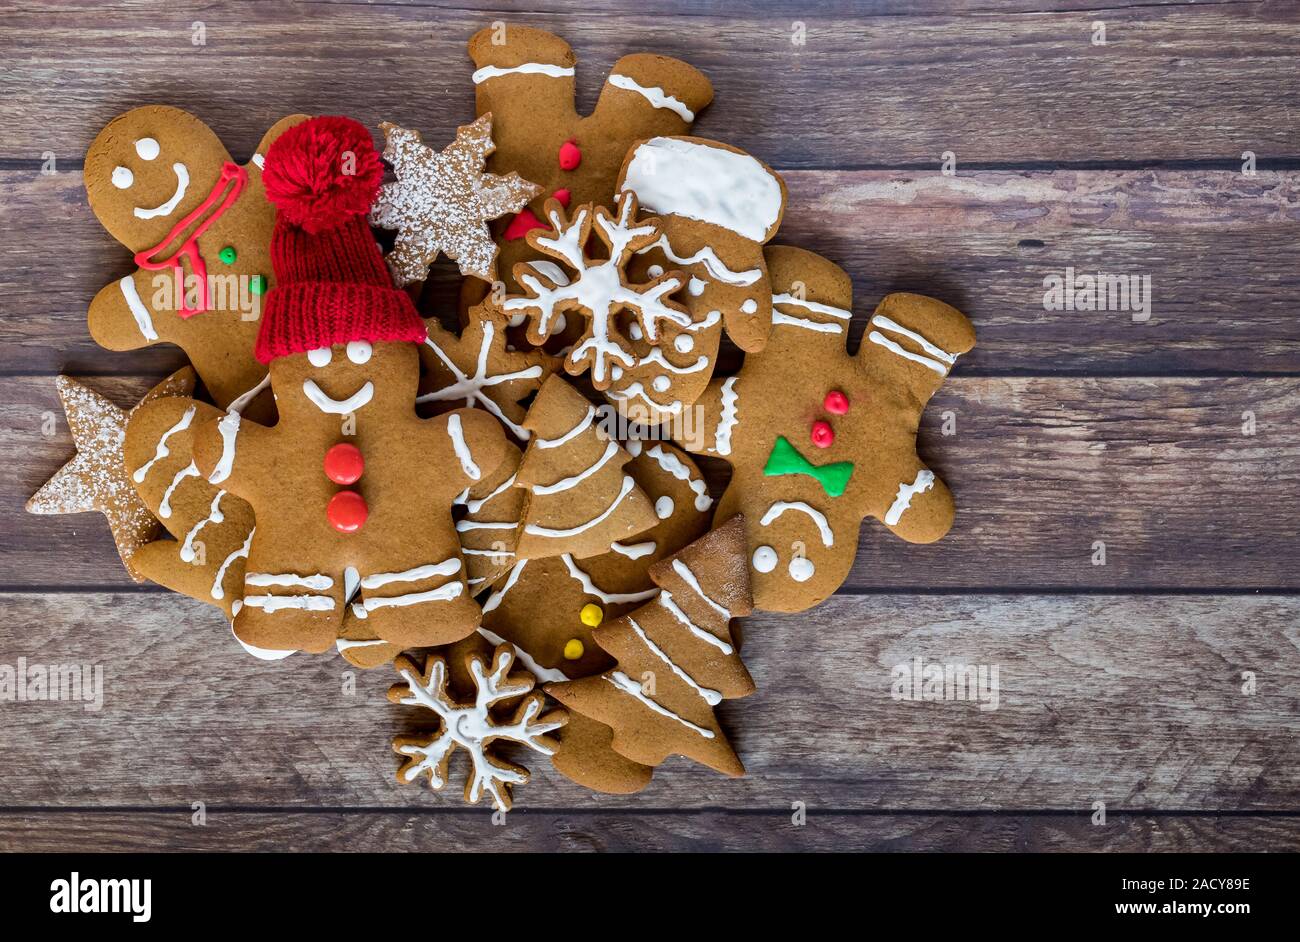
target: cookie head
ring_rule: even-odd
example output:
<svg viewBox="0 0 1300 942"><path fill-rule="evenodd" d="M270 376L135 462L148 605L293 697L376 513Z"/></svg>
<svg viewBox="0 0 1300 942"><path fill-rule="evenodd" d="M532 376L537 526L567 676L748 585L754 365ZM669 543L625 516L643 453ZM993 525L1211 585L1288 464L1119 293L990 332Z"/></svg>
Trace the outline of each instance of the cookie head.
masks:
<svg viewBox="0 0 1300 942"><path fill-rule="evenodd" d="M282 416L297 421L313 418L391 413L411 404L416 393L419 371L417 346L407 342L374 342L356 340L313 349L303 353L278 357L269 365L278 408Z"/></svg>
<svg viewBox="0 0 1300 942"><path fill-rule="evenodd" d="M103 128L89 147L85 161L85 182L90 206L106 229L121 243L136 252L155 246L223 184L234 185L222 175L230 156L216 135L205 124L187 112L164 106L143 106L120 115Z"/></svg>

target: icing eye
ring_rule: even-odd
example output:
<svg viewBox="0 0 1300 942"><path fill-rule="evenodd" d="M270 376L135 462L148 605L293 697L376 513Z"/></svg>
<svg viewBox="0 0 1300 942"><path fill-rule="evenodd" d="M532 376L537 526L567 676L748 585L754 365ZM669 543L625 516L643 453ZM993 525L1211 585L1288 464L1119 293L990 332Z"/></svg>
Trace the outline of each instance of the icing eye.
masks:
<svg viewBox="0 0 1300 942"><path fill-rule="evenodd" d="M674 346L677 351L681 353L686 353L693 349L694 343L693 339L689 334L681 333L674 340Z"/></svg>
<svg viewBox="0 0 1300 942"><path fill-rule="evenodd" d="M123 166L119 166L114 169L111 177L111 181L114 186L119 189L125 189L130 187L133 183L133 172L128 168Z"/></svg>
<svg viewBox="0 0 1300 942"><path fill-rule="evenodd" d="M136 154L142 159L147 161L151 161L158 157L161 148L155 139L148 137L139 139L135 143Z"/></svg>
<svg viewBox="0 0 1300 942"><path fill-rule="evenodd" d="M652 388L656 391L661 393L665 392L670 388L671 382L669 378L665 375L657 375L652 381Z"/></svg>
<svg viewBox="0 0 1300 942"><path fill-rule="evenodd" d="M371 358L372 352L371 344L365 341L352 341L347 344L347 355L349 360L355 364L364 364Z"/></svg>
<svg viewBox="0 0 1300 942"><path fill-rule="evenodd" d="M326 366L331 362L332 354L330 347L322 347L308 351L307 356L309 361L312 366L319 368Z"/></svg>

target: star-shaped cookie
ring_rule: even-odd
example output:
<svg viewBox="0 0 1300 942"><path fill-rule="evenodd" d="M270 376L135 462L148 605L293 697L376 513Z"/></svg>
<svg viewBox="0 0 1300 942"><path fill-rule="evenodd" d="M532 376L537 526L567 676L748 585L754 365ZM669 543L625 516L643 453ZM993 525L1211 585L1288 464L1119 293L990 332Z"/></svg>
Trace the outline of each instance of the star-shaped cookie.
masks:
<svg viewBox="0 0 1300 942"><path fill-rule="evenodd" d="M132 566L131 557L140 546L158 537L159 523L139 497L124 465L123 450L127 422L138 406L125 410L67 376L58 376L56 385L77 450L77 455L47 481L27 503L26 511L36 514L65 514L95 511L103 513L107 519L120 555L129 573L136 582L145 582L145 577ZM192 395L197 376L191 367L185 367L164 380L145 395L140 404L163 397Z"/></svg>
<svg viewBox="0 0 1300 942"><path fill-rule="evenodd" d="M386 138L383 156L393 167L397 180L383 186L369 218L375 226L399 232L387 260L398 286L422 281L440 251L459 264L460 273L492 281L496 278L496 247L486 222L521 209L542 190L513 172L505 177L484 172L486 159L495 149L491 134L492 118L489 112L469 125L458 128L456 139L439 153L422 143L420 133L385 122L380 124Z"/></svg>

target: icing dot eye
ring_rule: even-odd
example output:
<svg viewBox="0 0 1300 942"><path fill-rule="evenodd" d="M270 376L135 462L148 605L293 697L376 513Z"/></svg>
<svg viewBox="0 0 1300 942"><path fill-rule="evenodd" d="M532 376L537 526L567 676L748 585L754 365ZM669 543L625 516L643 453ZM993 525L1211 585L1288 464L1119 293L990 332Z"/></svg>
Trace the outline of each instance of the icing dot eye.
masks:
<svg viewBox="0 0 1300 942"><path fill-rule="evenodd" d="M691 277L688 283L688 293L692 296L700 296L704 291L707 285L703 280L695 277Z"/></svg>
<svg viewBox="0 0 1300 942"><path fill-rule="evenodd" d="M675 504L671 497L666 496L662 496L655 502L655 512L659 519L663 520L671 516L675 508Z"/></svg>
<svg viewBox="0 0 1300 942"><path fill-rule="evenodd" d="M800 556L795 556L791 561L788 568L789 575L795 582L804 582L811 578L815 572L815 567L812 562L808 558Z"/></svg>
<svg viewBox="0 0 1300 942"><path fill-rule="evenodd" d="M694 345L694 340L689 334L683 333L677 336L674 340L674 346L677 351L682 353L686 353L692 350Z"/></svg>
<svg viewBox="0 0 1300 942"><path fill-rule="evenodd" d="M754 552L752 558L752 564L754 569L761 573L767 573L772 571L775 567L778 560L777 552L770 546L764 545L758 547Z"/></svg>
<svg viewBox="0 0 1300 942"><path fill-rule="evenodd" d="M604 613L600 606L593 603L588 603L580 610L580 621L585 625L592 627L598 626L603 620Z"/></svg>
<svg viewBox="0 0 1300 942"><path fill-rule="evenodd" d="M654 263L647 268L647 276L651 278L656 278L664 274L665 269L661 266Z"/></svg>
<svg viewBox="0 0 1300 942"><path fill-rule="evenodd" d="M133 173L129 168L122 166L118 166L113 171L111 177L111 181L114 186L119 189L125 189L130 187L133 183Z"/></svg>
<svg viewBox="0 0 1300 942"><path fill-rule="evenodd" d="M576 660L582 657L585 651L585 647L582 641L576 638L572 638L567 641L564 647L563 652L564 657L568 660Z"/></svg>
<svg viewBox="0 0 1300 942"><path fill-rule="evenodd" d="M658 375L652 381L652 388L659 393L665 392L669 389L671 382L667 376L663 375Z"/></svg>
<svg viewBox="0 0 1300 942"><path fill-rule="evenodd" d="M741 310L743 313L752 315L758 311L758 304L754 299L750 298L745 300L741 305Z"/></svg>
<svg viewBox="0 0 1300 942"><path fill-rule="evenodd" d="M332 356L332 352L330 347L322 347L314 349L308 351L307 356L309 362L313 367L320 368L326 366L331 362Z"/></svg>
<svg viewBox="0 0 1300 942"><path fill-rule="evenodd" d="M364 364L371 358L372 352L371 344L365 341L352 341L347 344L347 355L349 360L355 364Z"/></svg>
<svg viewBox="0 0 1300 942"><path fill-rule="evenodd" d="M142 159L147 161L151 161L157 158L160 152L160 147L158 143L155 139L148 137L139 139L135 143L135 149L138 156Z"/></svg>

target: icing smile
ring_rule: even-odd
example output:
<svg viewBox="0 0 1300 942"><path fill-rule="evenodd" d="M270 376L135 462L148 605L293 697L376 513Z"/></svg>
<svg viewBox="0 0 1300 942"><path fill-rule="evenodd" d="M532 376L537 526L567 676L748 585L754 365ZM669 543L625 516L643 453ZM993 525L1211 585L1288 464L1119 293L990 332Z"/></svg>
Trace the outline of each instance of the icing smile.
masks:
<svg viewBox="0 0 1300 942"><path fill-rule="evenodd" d="M336 400L325 394L313 380L309 379L304 381L303 386L304 395L319 409L323 412L331 414L348 414L356 411L370 402L373 396L374 388L373 383L368 381L356 392L344 400Z"/></svg>
<svg viewBox="0 0 1300 942"><path fill-rule="evenodd" d="M134 207L134 215L141 219L150 219L159 216L166 216L171 214L184 196L189 185L189 176L187 168L183 163L178 162L172 165L177 178L177 187L173 194L168 200L156 207L150 208Z"/></svg>

